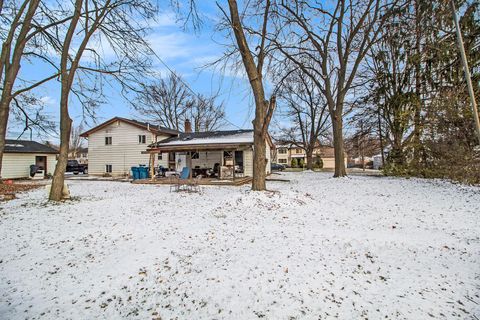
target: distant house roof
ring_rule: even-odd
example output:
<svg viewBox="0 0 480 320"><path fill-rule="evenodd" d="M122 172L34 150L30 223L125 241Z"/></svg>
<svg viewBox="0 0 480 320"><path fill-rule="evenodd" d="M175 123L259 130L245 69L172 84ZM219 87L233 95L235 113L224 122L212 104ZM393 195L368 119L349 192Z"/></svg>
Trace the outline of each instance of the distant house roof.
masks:
<svg viewBox="0 0 480 320"><path fill-rule="evenodd" d="M149 145L149 148L155 149L157 148L166 149L170 148L175 149L201 148L212 148L216 146L249 145L253 145L254 141L254 137L253 130L244 130L240 129L240 130L215 131L203 132L181 133L178 136L169 138ZM268 135L268 140L271 146L272 146L270 137Z"/></svg>
<svg viewBox="0 0 480 320"><path fill-rule="evenodd" d="M139 121L133 119L129 119L120 117L115 117L81 134L82 137L87 137L91 134L117 121L124 122L142 129L149 130L156 133L163 133L171 135L178 135L180 131L172 129Z"/></svg>
<svg viewBox="0 0 480 320"><path fill-rule="evenodd" d="M321 157L326 158L333 158L335 157L334 152L335 149L331 146L327 145L323 145L319 142L317 142L314 150L314 154L315 154L319 153ZM302 147L298 146L293 143L287 144L284 142L279 142L282 144L277 144L276 146L277 150L278 148L299 149L297 148L303 149ZM302 154L292 154L291 157L294 157L301 158L305 156L304 153L300 153ZM345 151L345 153L345 158L347 155Z"/></svg>
<svg viewBox="0 0 480 320"><path fill-rule="evenodd" d="M5 145L4 149L4 153L31 153L54 154L60 153L55 149L51 147L44 144L39 143L35 141L23 140L11 140L7 139Z"/></svg>
<svg viewBox="0 0 480 320"><path fill-rule="evenodd" d="M334 158L335 156L334 152L335 150L333 147L329 146L319 146L321 147L316 147L318 148L320 152L320 156L326 158ZM346 157L346 152L345 155Z"/></svg>

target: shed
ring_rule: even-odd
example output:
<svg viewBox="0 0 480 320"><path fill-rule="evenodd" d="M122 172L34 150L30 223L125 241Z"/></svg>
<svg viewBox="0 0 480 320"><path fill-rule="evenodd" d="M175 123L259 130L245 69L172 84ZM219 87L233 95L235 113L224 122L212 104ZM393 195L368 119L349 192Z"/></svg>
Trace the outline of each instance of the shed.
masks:
<svg viewBox="0 0 480 320"><path fill-rule="evenodd" d="M35 165L44 170L45 176L54 172L56 163L56 156L59 152L51 147L34 141L24 140L11 140L7 139L4 149L4 153L2 163L2 178L7 179L28 178L30 175L30 166Z"/></svg>

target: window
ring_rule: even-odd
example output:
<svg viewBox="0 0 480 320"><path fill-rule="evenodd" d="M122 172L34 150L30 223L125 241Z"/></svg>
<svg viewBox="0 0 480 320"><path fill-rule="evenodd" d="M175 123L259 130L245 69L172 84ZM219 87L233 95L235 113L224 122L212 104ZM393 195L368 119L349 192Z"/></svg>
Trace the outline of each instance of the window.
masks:
<svg viewBox="0 0 480 320"><path fill-rule="evenodd" d="M145 144L146 142L146 135L140 135L139 134L138 139L139 144Z"/></svg>
<svg viewBox="0 0 480 320"><path fill-rule="evenodd" d="M112 137L105 137L105 145L112 145Z"/></svg>
<svg viewBox="0 0 480 320"><path fill-rule="evenodd" d="M287 163L287 159L278 159L278 162L281 163L285 163L286 164Z"/></svg>
<svg viewBox="0 0 480 320"><path fill-rule="evenodd" d="M112 173L112 166L111 164L107 164L105 167L105 172L108 173Z"/></svg>
<svg viewBox="0 0 480 320"><path fill-rule="evenodd" d="M302 154L303 152L303 150L299 148L297 148L296 151L297 154Z"/></svg>
<svg viewBox="0 0 480 320"><path fill-rule="evenodd" d="M191 159L199 159L199 153L197 152L193 152L191 155Z"/></svg>
<svg viewBox="0 0 480 320"><path fill-rule="evenodd" d="M162 153L159 153L157 157L158 160L162 160Z"/></svg>
<svg viewBox="0 0 480 320"><path fill-rule="evenodd" d="M283 148L280 148L278 151L279 154L286 154L287 153L287 149Z"/></svg>

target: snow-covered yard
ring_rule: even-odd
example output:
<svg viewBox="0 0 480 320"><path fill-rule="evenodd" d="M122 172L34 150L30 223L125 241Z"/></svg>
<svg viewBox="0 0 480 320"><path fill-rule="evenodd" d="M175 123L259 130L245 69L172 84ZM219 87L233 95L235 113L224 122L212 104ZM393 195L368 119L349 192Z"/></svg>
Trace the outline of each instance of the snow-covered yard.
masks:
<svg viewBox="0 0 480 320"><path fill-rule="evenodd" d="M480 319L480 188L467 187L439 181L358 176L334 180L329 173L284 173L289 182L268 182L268 188L276 192L257 193L249 191L249 187L204 187L202 194L169 193L169 186L135 185L119 182L69 181L74 200L62 204L46 203L44 189L31 191L12 201L0 204L0 319L44 318L53 319L116 319L120 318L157 319L331 319L420 319L439 318Z"/></svg>

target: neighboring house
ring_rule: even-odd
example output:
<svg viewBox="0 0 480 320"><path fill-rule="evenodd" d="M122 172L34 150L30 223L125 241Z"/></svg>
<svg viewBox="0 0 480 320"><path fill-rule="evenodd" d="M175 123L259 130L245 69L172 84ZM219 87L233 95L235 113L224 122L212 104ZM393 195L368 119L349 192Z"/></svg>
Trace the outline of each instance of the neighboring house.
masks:
<svg viewBox="0 0 480 320"><path fill-rule="evenodd" d="M46 145L34 141L22 140L11 140L7 139L5 144L2 165L2 178L5 179L26 178L30 177L30 166L35 165L43 170L45 177L54 172L56 163L56 157L58 151Z"/></svg>
<svg viewBox="0 0 480 320"><path fill-rule="evenodd" d="M190 125L187 121L185 127L187 132L181 133L177 136L160 141L149 146L148 153L153 154L170 154L169 159L168 168L178 170L185 166L198 170L206 170L218 167L220 172L220 178L230 178L236 176L253 177L253 161L254 143L253 130L237 130L202 132L190 132ZM271 170L271 150L275 148L269 135L267 135L266 142L266 173L269 174Z"/></svg>
<svg viewBox="0 0 480 320"><path fill-rule="evenodd" d="M277 145L276 148L276 152L275 156L273 160L275 160L273 162L287 166L290 162L289 161L290 154L289 151L289 146L287 145Z"/></svg>
<svg viewBox="0 0 480 320"><path fill-rule="evenodd" d="M88 139L88 158L89 174L94 175L102 175L107 174L119 176L120 175L131 175L131 166L149 165L150 156L145 153L147 146L157 141L166 139L178 135L178 131L130 119L115 117L81 134L81 136ZM168 155L162 155L156 159L155 165L168 165Z"/></svg>
<svg viewBox="0 0 480 320"><path fill-rule="evenodd" d="M70 151L68 155L68 158L71 160L77 160L79 164L88 164L88 148L78 148L80 149Z"/></svg>
<svg viewBox="0 0 480 320"><path fill-rule="evenodd" d="M304 149L297 146L291 145L287 145L283 144L276 146L276 156L274 162L288 166L291 166L292 160L295 159L299 162L301 160L305 164L307 164L307 158L306 153ZM329 146L320 145L314 149L313 156L313 161L319 158L323 160L323 168L327 169L331 169L335 168L334 148ZM347 155L345 155L344 159L345 167L347 164Z"/></svg>

